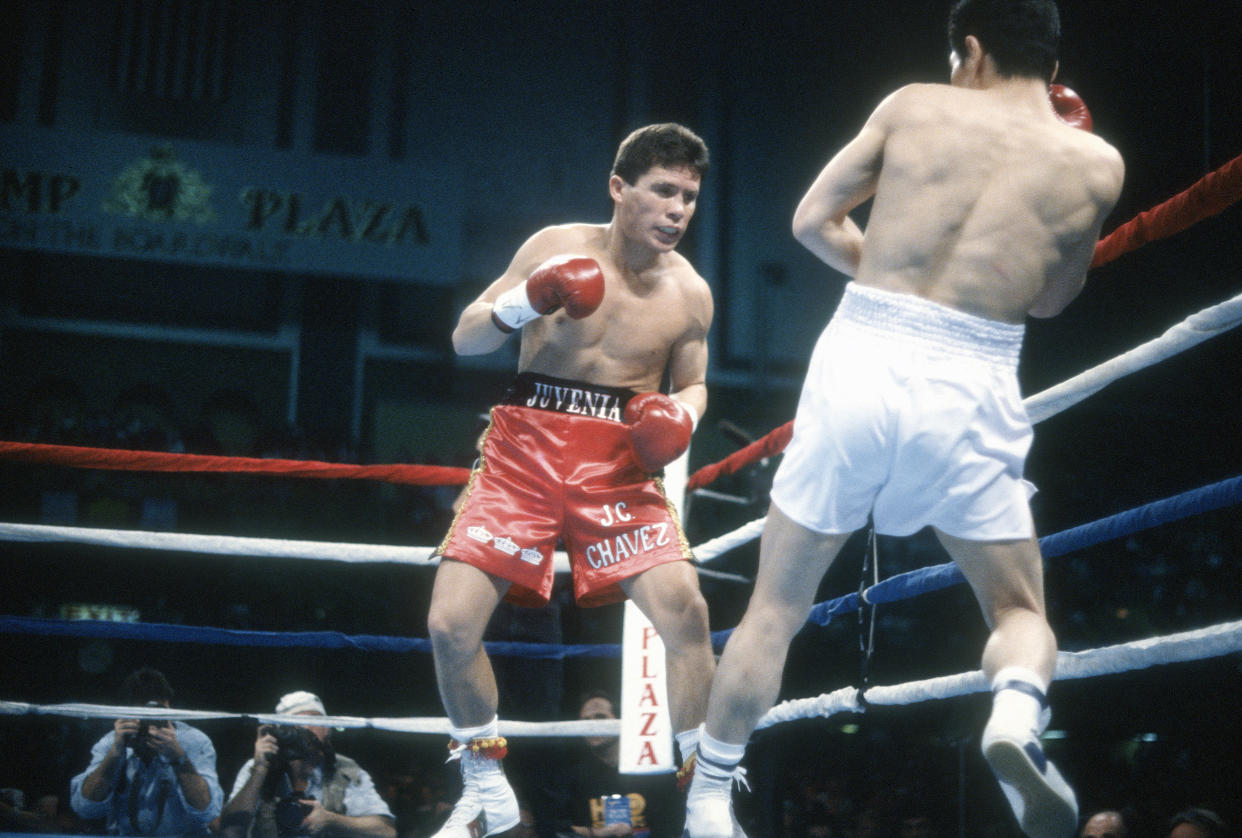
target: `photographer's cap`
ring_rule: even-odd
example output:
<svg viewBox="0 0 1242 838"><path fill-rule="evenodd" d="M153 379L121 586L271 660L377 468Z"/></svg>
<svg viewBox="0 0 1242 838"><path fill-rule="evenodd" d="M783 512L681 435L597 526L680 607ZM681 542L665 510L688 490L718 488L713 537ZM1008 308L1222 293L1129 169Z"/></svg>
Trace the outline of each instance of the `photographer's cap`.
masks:
<svg viewBox="0 0 1242 838"><path fill-rule="evenodd" d="M327 715L322 702L315 694L305 691L295 691L283 696L276 706L275 713L282 715L289 714L289 715L309 713L316 713L320 715Z"/></svg>

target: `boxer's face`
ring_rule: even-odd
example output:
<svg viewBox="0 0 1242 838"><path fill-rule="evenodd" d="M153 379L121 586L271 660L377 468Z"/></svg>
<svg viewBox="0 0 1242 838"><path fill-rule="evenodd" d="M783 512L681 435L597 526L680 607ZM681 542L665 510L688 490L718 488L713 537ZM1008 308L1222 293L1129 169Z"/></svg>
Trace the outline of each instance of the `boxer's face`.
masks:
<svg viewBox="0 0 1242 838"><path fill-rule="evenodd" d="M691 168L654 166L642 175L631 185L615 174L610 180L610 192L615 203L617 220L626 238L661 252L672 251L681 240L695 211L700 188L700 176Z"/></svg>

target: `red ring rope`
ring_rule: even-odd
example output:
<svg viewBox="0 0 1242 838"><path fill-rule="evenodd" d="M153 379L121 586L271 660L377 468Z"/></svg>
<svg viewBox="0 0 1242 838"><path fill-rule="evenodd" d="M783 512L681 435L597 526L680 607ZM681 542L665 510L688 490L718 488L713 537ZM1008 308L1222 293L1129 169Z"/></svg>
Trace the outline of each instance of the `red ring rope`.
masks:
<svg viewBox="0 0 1242 838"><path fill-rule="evenodd" d="M262 474L331 479L371 479L410 485L461 485L469 478L469 468L413 465L381 465L365 466L308 461L181 454L0 441L0 460L99 469L172 472L217 472ZM1092 267L1103 265L1149 242L1170 236L1224 210L1242 198L1242 154L1180 193L1122 225L1096 244ZM783 451L792 436L792 420L719 462L701 468L687 479L690 491L710 484L721 476L737 472L748 465Z"/></svg>

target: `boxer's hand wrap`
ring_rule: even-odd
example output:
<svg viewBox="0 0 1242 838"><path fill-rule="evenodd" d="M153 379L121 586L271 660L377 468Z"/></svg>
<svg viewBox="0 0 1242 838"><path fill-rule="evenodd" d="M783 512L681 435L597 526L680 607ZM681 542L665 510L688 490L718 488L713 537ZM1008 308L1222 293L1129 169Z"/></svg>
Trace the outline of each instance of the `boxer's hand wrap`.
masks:
<svg viewBox="0 0 1242 838"><path fill-rule="evenodd" d="M677 458L688 448L695 420L692 410L686 405L668 396L658 393L643 393L631 399L627 404L624 414L624 421L630 427L629 441L636 460L645 472L653 474Z"/></svg>
<svg viewBox="0 0 1242 838"><path fill-rule="evenodd" d="M1090 132L1093 128L1093 122L1090 112L1081 97L1071 89L1063 85L1052 83L1049 87L1049 99L1055 113L1060 120L1066 124Z"/></svg>
<svg viewBox="0 0 1242 838"><path fill-rule="evenodd" d="M558 256L543 263L523 282L500 295L493 305L492 318L496 326L504 332L512 332L540 316L551 313L562 307L570 318L580 319L593 313L601 303L604 293L604 278L601 268L595 260L586 257Z"/></svg>

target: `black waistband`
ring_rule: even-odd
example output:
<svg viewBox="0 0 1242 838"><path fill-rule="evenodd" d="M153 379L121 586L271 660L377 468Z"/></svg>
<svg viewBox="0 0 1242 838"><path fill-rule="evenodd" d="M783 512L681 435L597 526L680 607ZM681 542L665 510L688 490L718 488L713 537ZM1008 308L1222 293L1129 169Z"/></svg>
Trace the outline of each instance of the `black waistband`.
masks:
<svg viewBox="0 0 1242 838"><path fill-rule="evenodd" d="M562 379L531 372L521 372L505 393L501 404L519 406L604 419L619 422L623 421L623 411L630 398L638 394L633 390Z"/></svg>

